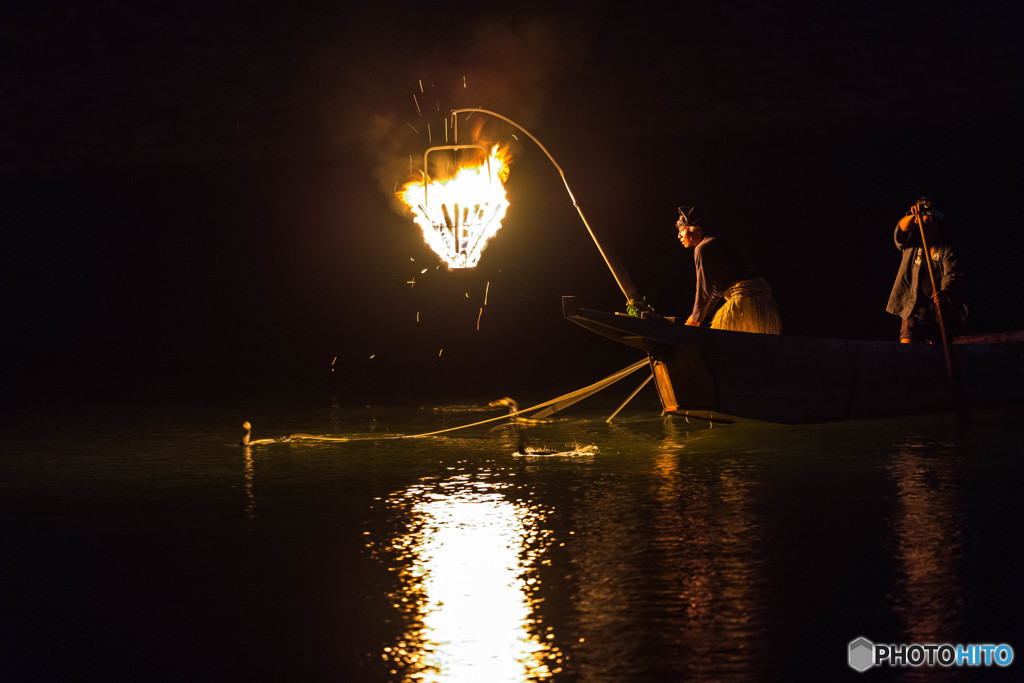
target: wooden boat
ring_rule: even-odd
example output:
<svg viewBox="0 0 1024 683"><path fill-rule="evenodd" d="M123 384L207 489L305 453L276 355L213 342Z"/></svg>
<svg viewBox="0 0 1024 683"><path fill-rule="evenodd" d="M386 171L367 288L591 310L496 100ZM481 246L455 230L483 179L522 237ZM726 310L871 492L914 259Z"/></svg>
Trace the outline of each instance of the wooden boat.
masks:
<svg viewBox="0 0 1024 683"><path fill-rule="evenodd" d="M947 411L956 408L941 346L732 332L687 326L668 318L648 314L638 317L581 308L573 296L562 297L563 316L582 327L648 354L663 408L669 414L708 411L745 418L793 424L816 423ZM952 347L962 385L970 407L1024 402L1024 333L955 338Z"/></svg>

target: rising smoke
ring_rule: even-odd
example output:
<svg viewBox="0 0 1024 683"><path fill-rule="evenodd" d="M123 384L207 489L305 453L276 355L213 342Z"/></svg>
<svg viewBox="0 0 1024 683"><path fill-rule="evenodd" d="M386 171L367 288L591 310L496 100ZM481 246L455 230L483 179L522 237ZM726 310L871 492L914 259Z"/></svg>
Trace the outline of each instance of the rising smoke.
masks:
<svg viewBox="0 0 1024 683"><path fill-rule="evenodd" d="M399 56L390 55L373 69L357 66L347 74L345 101L336 103L345 125L339 127L340 143L359 147L382 192L391 199L394 210L404 214L406 209L393 195L403 183L416 177L423 164L423 152L430 146L454 143L449 114L452 109L471 107L488 109L506 115L529 129L542 123L550 93L584 62L590 42L586 32L550 13L542 20L521 19L505 22L494 20L478 23L470 31L454 31L442 41L424 41L422 53L407 43ZM459 117L459 143L481 141L514 144L509 126L495 119Z"/></svg>

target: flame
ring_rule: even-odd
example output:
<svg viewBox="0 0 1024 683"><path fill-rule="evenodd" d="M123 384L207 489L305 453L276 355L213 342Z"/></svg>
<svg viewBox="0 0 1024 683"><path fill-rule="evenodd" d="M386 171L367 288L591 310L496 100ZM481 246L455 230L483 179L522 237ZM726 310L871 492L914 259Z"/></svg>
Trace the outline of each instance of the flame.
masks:
<svg viewBox="0 0 1024 683"><path fill-rule="evenodd" d="M489 155L479 154L466 163L462 163L446 178L430 178L425 187L423 179L405 184L397 196L410 208L416 223L421 228L426 244L451 268L471 268L476 266L487 243L499 230L508 207L504 184L508 177L510 157L507 148L496 144L491 149Z"/></svg>

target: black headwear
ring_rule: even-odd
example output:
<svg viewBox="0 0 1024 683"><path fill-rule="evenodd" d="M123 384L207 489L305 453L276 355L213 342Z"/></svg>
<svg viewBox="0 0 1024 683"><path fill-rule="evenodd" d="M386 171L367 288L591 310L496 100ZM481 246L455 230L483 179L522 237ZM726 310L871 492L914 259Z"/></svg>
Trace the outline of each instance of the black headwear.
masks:
<svg viewBox="0 0 1024 683"><path fill-rule="evenodd" d="M677 229L684 227L689 227L694 226L699 227L702 225L694 207L688 206L678 206L679 216L676 223Z"/></svg>

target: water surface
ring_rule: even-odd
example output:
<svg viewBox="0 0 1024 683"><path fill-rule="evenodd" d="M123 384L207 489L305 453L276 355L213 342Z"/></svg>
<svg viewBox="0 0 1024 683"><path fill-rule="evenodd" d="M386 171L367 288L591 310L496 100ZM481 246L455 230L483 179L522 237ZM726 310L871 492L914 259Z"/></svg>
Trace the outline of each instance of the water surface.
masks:
<svg viewBox="0 0 1024 683"><path fill-rule="evenodd" d="M845 646L859 635L878 642L1024 643L1021 542L1022 408L983 410L968 427L947 415L798 427L660 416L652 397L641 395L610 424L605 421L622 398L595 396L540 424L513 428L504 420L423 439L393 438L467 424L502 414L477 396L454 402L369 406L328 398L260 406L245 413L233 402L74 409L7 416L0 465L0 581L0 665L3 680L210 680L503 681L831 680L850 674ZM875 679L1013 677L1012 670L873 670ZM237 445L243 419L252 420L257 437L278 439L299 432L347 437L348 441L286 440L244 448ZM521 456L521 447L562 451L553 455Z"/></svg>

